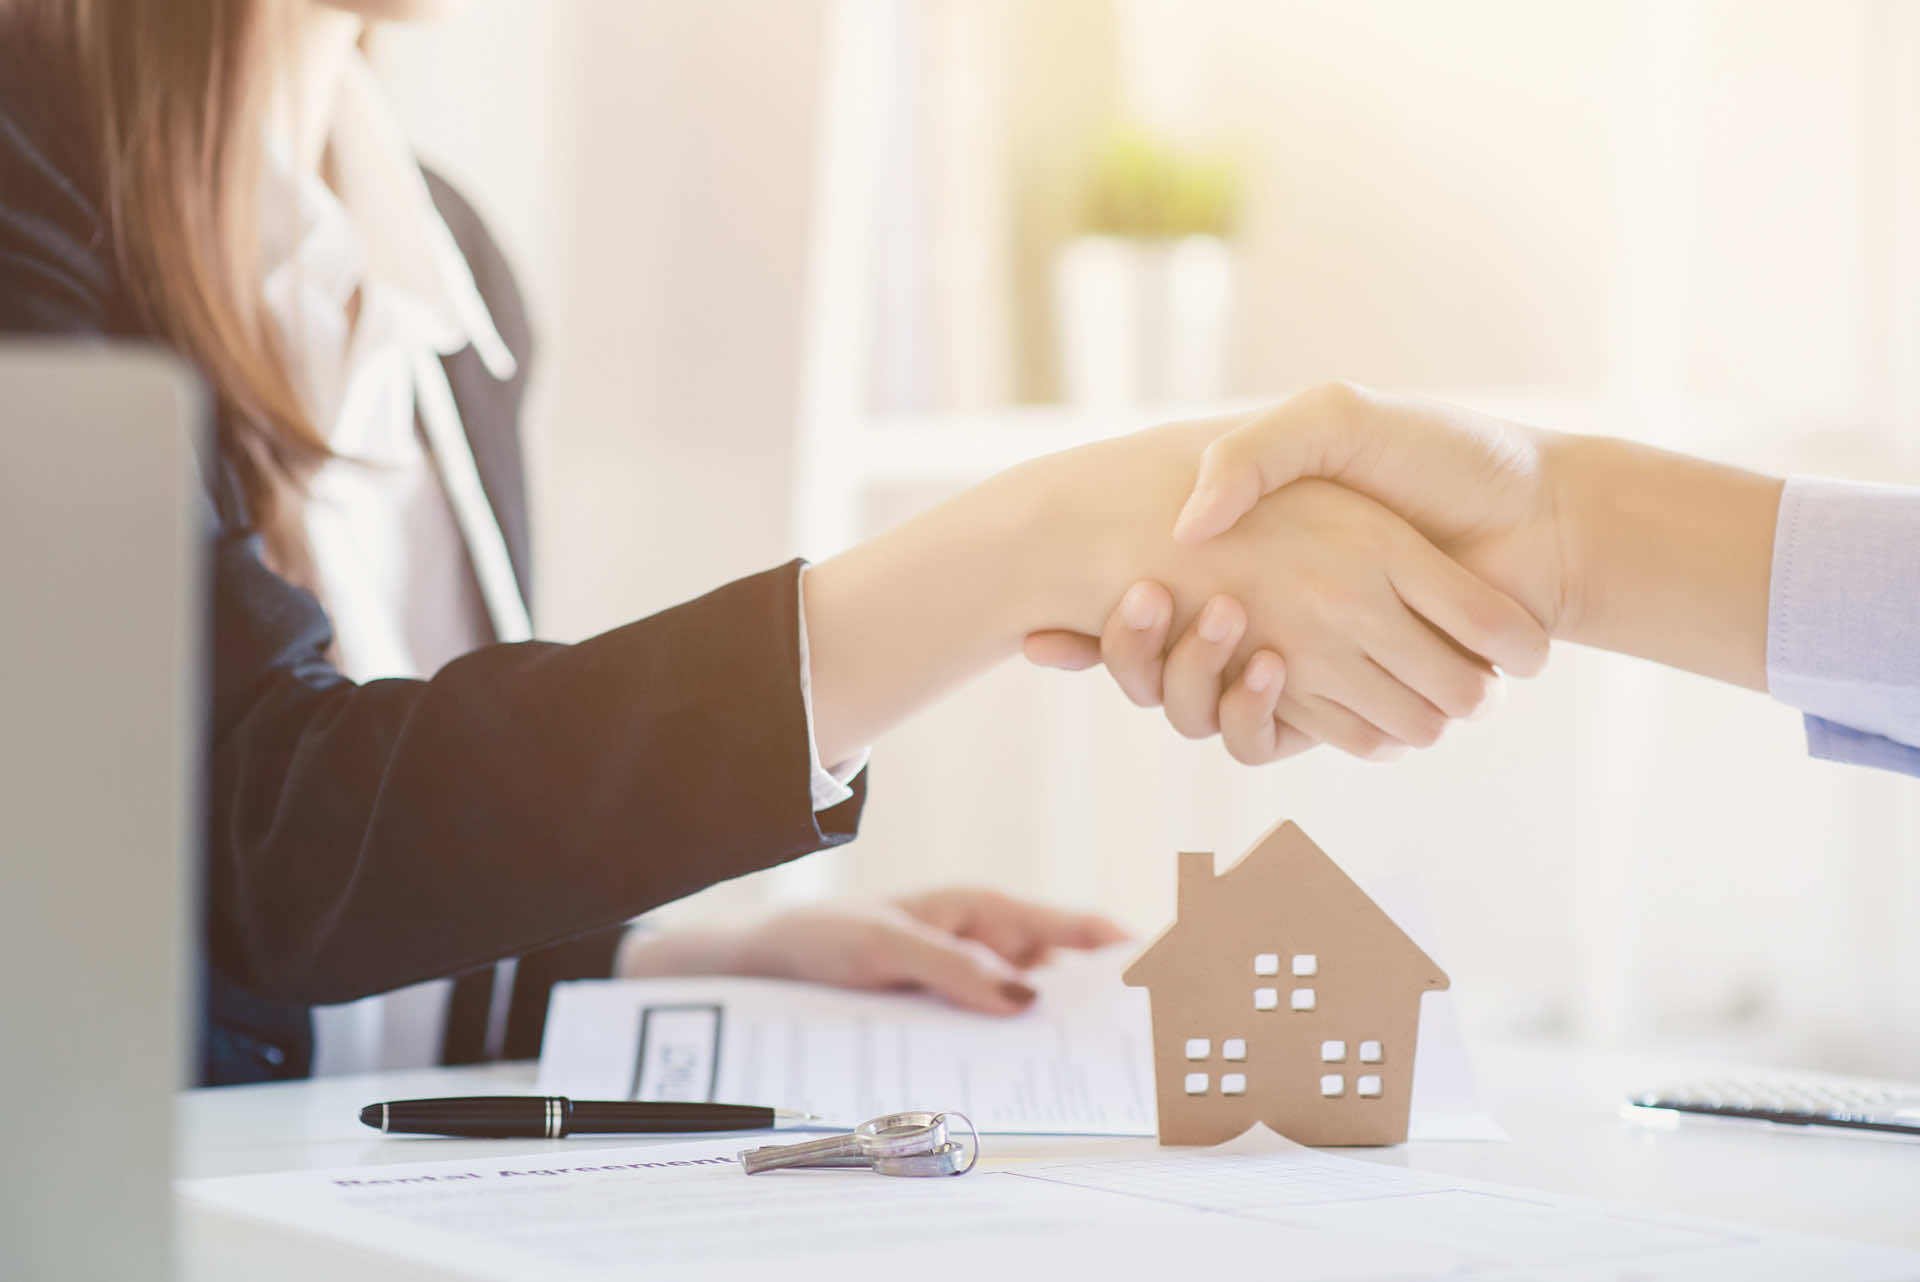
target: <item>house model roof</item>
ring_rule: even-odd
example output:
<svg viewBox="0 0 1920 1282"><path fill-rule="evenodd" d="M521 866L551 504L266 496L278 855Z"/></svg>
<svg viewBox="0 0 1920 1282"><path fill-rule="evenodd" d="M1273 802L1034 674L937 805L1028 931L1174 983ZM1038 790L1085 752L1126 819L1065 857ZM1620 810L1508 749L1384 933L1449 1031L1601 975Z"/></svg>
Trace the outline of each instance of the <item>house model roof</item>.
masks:
<svg viewBox="0 0 1920 1282"><path fill-rule="evenodd" d="M1444 971L1294 823L1286 820L1270 830L1226 871L1215 876L1211 852L1182 852L1178 859L1178 917L1126 970L1122 979L1132 987L1204 978L1213 970L1219 950L1247 934L1273 930L1337 940L1348 964L1363 964L1378 984L1393 987L1408 985L1437 990L1450 986Z"/></svg>

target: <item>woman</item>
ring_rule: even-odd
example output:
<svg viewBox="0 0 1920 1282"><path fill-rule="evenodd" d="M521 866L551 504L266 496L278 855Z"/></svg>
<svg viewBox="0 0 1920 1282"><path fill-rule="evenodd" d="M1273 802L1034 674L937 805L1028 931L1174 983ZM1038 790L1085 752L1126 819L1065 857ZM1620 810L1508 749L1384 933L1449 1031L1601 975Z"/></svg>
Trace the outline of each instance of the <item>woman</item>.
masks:
<svg viewBox="0 0 1920 1282"><path fill-rule="evenodd" d="M1431 740L1486 698L1495 664L1530 673L1544 658L1544 635L1522 608L1464 572L1385 509L1330 485L1295 487L1201 551L1178 548L1164 533L1214 426L1177 426L1020 467L805 574L794 562L573 647L534 643L526 614L528 555L517 424L532 342L511 274L471 207L413 161L356 50L368 17L412 17L439 6L404 0L11 0L0 86L0 332L134 337L165 342L199 365L219 404L217 449L206 464L213 625L206 873L207 1081L298 1075L313 1063L307 1010L454 974L480 975L442 996L452 1060L493 1047L529 1054L553 978L609 971L622 921L709 884L852 839L864 797L866 749L886 728L1046 630L1136 638L1188 633L1170 654L1164 686L1177 728L1223 732L1236 756L1261 761L1323 739L1368 756ZM857 982L939 982L901 960L928 931L987 946L1013 965L1053 943L1100 943L1112 928L960 896L883 926L833 916L772 923L723 942L641 938L622 949L627 971L736 967ZM518 953L514 1012L489 992L486 966ZM1010 976L983 1006L1018 1007Z"/></svg>

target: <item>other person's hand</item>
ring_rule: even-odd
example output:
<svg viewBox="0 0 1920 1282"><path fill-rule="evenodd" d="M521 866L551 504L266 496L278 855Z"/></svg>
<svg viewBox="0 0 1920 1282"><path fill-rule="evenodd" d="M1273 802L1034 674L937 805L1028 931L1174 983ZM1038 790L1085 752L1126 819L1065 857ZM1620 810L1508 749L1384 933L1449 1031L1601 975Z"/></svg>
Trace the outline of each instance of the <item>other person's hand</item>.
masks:
<svg viewBox="0 0 1920 1282"><path fill-rule="evenodd" d="M1304 392L1273 408L1243 417L1215 437L1202 453L1196 484L1174 527L1176 539L1193 544L1233 528L1265 496L1305 477L1335 481L1393 509L1450 556L1519 600L1552 635L1564 635L1569 608L1568 543L1559 516L1553 459L1559 437L1454 406L1382 394L1345 384L1330 384Z"/></svg>
<svg viewBox="0 0 1920 1282"><path fill-rule="evenodd" d="M954 886L869 905L835 903L788 909L741 929L684 928L632 936L617 966L621 975L730 974L799 979L856 989L927 992L970 1010L1009 1015L1028 1008L1036 995L1021 973L1047 959L1056 948L1093 949L1126 940L1128 933L1101 915L1061 910L979 887Z"/></svg>

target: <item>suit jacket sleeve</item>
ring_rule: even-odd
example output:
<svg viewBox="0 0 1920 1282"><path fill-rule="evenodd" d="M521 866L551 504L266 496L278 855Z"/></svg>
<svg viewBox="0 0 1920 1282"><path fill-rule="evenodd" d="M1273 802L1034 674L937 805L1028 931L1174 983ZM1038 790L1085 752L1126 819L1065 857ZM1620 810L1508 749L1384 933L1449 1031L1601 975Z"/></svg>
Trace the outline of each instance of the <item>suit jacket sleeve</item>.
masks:
<svg viewBox="0 0 1920 1282"><path fill-rule="evenodd" d="M610 925L697 889L852 837L865 794L816 816L809 796L807 734L798 681L797 563L769 571L578 645L491 645L450 664L431 680L350 683L324 661L330 627L317 602L266 567L257 537L232 519L230 504L209 504L211 658L205 873L208 960L215 971L262 995L310 1003L337 1002L462 969ZM119 305L96 214L72 175L49 159L33 131L0 109L0 333L139 336Z"/></svg>

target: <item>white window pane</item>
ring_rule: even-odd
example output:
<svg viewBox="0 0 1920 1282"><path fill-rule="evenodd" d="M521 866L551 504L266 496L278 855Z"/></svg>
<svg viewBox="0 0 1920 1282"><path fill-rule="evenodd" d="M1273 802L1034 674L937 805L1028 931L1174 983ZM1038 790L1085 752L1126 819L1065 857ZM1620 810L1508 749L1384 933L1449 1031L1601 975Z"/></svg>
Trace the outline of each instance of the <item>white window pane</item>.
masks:
<svg viewBox="0 0 1920 1282"><path fill-rule="evenodd" d="M1346 1044L1343 1040L1322 1041L1320 1054L1323 1062L1335 1063L1344 1061L1347 1053Z"/></svg>
<svg viewBox="0 0 1920 1282"><path fill-rule="evenodd" d="M1299 954L1292 957L1291 969L1294 976L1299 977L1311 977L1317 975L1317 954Z"/></svg>
<svg viewBox="0 0 1920 1282"><path fill-rule="evenodd" d="M1243 1061L1247 1058L1245 1038L1230 1038L1224 1040L1222 1044L1222 1054L1224 1059L1231 1061Z"/></svg>
<svg viewBox="0 0 1920 1282"><path fill-rule="evenodd" d="M1308 988L1292 989L1290 1000L1291 1008L1296 1011L1311 1011L1315 1009L1315 990Z"/></svg>
<svg viewBox="0 0 1920 1282"><path fill-rule="evenodd" d="M1205 1060L1211 1055L1211 1044L1209 1039L1203 1038L1187 1038L1185 1044L1185 1057L1189 1060Z"/></svg>
<svg viewBox="0 0 1920 1282"><path fill-rule="evenodd" d="M1262 953L1254 956L1254 974L1262 976L1272 976L1279 974L1280 964L1279 955L1274 953Z"/></svg>
<svg viewBox="0 0 1920 1282"><path fill-rule="evenodd" d="M1367 1040L1360 1042L1358 1052L1360 1061L1367 1063L1378 1063L1383 1061L1383 1053L1382 1042L1375 1040Z"/></svg>
<svg viewBox="0 0 1920 1282"><path fill-rule="evenodd" d="M1207 1091L1209 1080L1209 1075L1205 1073L1190 1073L1185 1076L1185 1092L1190 1095L1204 1095Z"/></svg>
<svg viewBox="0 0 1920 1282"><path fill-rule="evenodd" d="M1337 1074L1330 1074L1320 1077L1320 1092L1323 1097L1337 1097L1344 1094L1344 1076Z"/></svg>
<svg viewBox="0 0 1920 1282"><path fill-rule="evenodd" d="M1278 1005L1278 994L1277 989L1269 987L1263 987L1254 989L1254 1005L1257 1010L1275 1010Z"/></svg>
<svg viewBox="0 0 1920 1282"><path fill-rule="evenodd" d="M1379 1075L1360 1075L1356 1081L1356 1088L1357 1094L1363 1097L1380 1097L1382 1089L1382 1080Z"/></svg>
<svg viewBox="0 0 1920 1282"><path fill-rule="evenodd" d="M1244 1095L1246 1088L1246 1076L1241 1073L1230 1073L1221 1075L1220 1090L1223 1095Z"/></svg>

